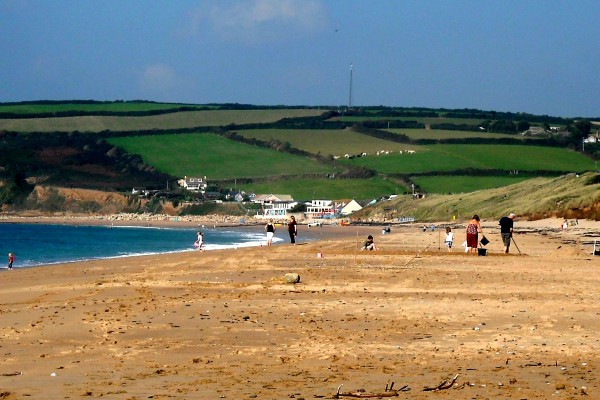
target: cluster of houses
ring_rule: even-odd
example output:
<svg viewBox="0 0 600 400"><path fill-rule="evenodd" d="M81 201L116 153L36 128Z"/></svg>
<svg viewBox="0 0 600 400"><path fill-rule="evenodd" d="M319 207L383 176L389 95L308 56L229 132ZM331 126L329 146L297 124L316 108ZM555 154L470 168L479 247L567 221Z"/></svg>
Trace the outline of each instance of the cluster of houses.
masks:
<svg viewBox="0 0 600 400"><path fill-rule="evenodd" d="M556 126L550 126L550 130L546 130L544 127L538 126L531 126L528 130L521 132L521 135L535 136L553 134L567 136L571 133L565 130L561 130L561 128ZM600 143L600 129L594 133L590 133L587 137L583 139L583 143Z"/></svg>
<svg viewBox="0 0 600 400"><path fill-rule="evenodd" d="M340 216L347 216L354 212L363 208L358 202L353 199L346 201L322 200L313 200L305 203L306 207L305 216L308 219L328 219ZM261 205L262 211L254 216L259 219L284 219L288 217L288 212L300 203L294 200L290 195L268 194L264 195L256 195L250 201Z"/></svg>
<svg viewBox="0 0 600 400"><path fill-rule="evenodd" d="M255 217L261 219L284 219L288 218L290 210L296 207L300 203L292 198L292 196L284 194L262 194L244 193L232 191L226 195L227 200L243 201L245 196L252 202L261 206L261 210ZM332 200L313 200L305 203L306 207L305 217L308 219L314 219L333 218L336 216L346 216L363 208L357 201L353 200L336 201ZM208 186L206 177L186 177L178 181L178 184L188 190L201 193L205 195L207 194L206 190Z"/></svg>

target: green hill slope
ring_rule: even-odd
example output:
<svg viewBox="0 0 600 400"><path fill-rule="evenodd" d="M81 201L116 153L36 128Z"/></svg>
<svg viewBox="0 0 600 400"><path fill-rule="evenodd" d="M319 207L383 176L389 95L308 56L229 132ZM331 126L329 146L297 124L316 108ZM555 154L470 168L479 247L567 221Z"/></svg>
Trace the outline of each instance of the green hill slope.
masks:
<svg viewBox="0 0 600 400"><path fill-rule="evenodd" d="M537 178L501 188L451 195L431 195L421 199L415 199L410 195L401 196L391 201L379 203L360 212L356 217L382 219L388 217L413 216L419 221L451 221L455 216L457 220L464 220L477 213L482 219L498 218L509 212L516 212L519 216L534 219L552 216L571 218L587 218L600 220L600 174L590 172L582 175L570 174L554 178Z"/></svg>
<svg viewBox="0 0 600 400"><path fill-rule="evenodd" d="M141 137L133 137L113 138L109 140L111 144L122 147L128 152L141 155L146 163L152 165L161 171L176 176L207 176L214 180L242 178L270 177L280 175L324 174L335 172L333 167L307 158L237 142L212 134L186 134L184 135L157 135Z"/></svg>
<svg viewBox="0 0 600 400"><path fill-rule="evenodd" d="M124 102L72 101L0 103L0 173L0 193L13 182L44 183L48 185L124 191L133 186L160 188L186 175L202 175L224 190L233 186L251 191L290 193L306 198L318 196L336 199L352 197L363 200L401 193L414 186L417 191L430 194L469 192L482 188L504 187L532 177L546 177L597 170L592 156L600 157L600 145L586 144L585 152L579 152L583 137L596 128L590 121L488 111L411 108L368 107L360 110L341 110L337 107L285 106L258 106L238 104L169 104L140 101ZM530 125L545 129L539 139L525 138L517 134ZM560 135L549 131L550 124L564 130ZM444 213L464 212L457 205ZM345 154L357 156L347 160Z"/></svg>

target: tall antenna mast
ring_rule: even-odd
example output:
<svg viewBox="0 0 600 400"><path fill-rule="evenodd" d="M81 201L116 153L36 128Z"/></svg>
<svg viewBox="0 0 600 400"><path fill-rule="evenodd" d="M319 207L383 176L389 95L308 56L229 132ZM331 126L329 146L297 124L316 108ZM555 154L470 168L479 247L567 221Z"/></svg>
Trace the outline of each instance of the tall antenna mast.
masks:
<svg viewBox="0 0 600 400"><path fill-rule="evenodd" d="M349 93L349 97L348 108L351 108L352 106L352 93L353 75L353 65L351 62L350 67L350 78Z"/></svg>

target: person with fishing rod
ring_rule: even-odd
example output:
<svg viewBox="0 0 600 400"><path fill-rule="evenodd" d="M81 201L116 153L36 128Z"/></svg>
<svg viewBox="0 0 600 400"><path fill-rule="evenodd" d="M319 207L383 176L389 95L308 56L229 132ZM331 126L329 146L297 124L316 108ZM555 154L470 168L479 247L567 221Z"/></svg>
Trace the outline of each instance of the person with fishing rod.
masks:
<svg viewBox="0 0 600 400"><path fill-rule="evenodd" d="M514 220L516 216L514 213L511 213L507 216L502 217L499 221L501 237L504 245L503 252L508 255L511 242L513 231Z"/></svg>

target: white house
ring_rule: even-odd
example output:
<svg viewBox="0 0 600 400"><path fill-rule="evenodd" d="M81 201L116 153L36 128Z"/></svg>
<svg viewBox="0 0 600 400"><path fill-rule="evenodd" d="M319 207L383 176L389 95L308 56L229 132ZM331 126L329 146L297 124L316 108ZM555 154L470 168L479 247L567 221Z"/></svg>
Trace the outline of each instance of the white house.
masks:
<svg viewBox="0 0 600 400"><path fill-rule="evenodd" d="M342 207L340 211L340 214L346 216L356 211L360 211L363 207L357 202L353 199Z"/></svg>
<svg viewBox="0 0 600 400"><path fill-rule="evenodd" d="M242 202L244 199L244 192L232 191L234 190L230 191L225 195L226 200L234 200L238 202Z"/></svg>
<svg viewBox="0 0 600 400"><path fill-rule="evenodd" d="M197 177L189 177L185 176L184 178L179 180L178 184L186 189L191 191L205 193L207 186L207 180L205 175L203 178Z"/></svg>
<svg viewBox="0 0 600 400"><path fill-rule="evenodd" d="M600 142L600 133L597 132L596 134L591 134L586 138L582 141L585 143L595 143Z"/></svg>
<svg viewBox="0 0 600 400"><path fill-rule="evenodd" d="M252 200L252 202L262 205L262 213L257 213L256 218L265 219L283 219L287 218L287 211L294 207L298 203L293 200L292 196L288 195L262 194L264 195L256 195Z"/></svg>
<svg viewBox="0 0 600 400"><path fill-rule="evenodd" d="M333 217L336 213L336 206L332 200L314 200L307 205L306 218L329 218Z"/></svg>

